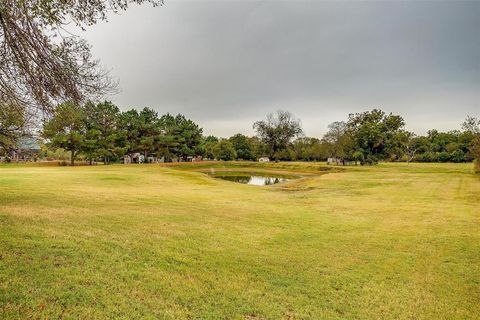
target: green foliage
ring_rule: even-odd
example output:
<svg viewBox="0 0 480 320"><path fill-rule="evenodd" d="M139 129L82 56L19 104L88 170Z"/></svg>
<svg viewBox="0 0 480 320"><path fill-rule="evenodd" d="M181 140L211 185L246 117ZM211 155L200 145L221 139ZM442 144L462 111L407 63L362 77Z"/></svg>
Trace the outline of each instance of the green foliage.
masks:
<svg viewBox="0 0 480 320"><path fill-rule="evenodd" d="M347 123L338 121L329 125L329 131L324 135L323 140L327 148L327 152L329 157L338 158L344 160L348 159L353 149L353 137L347 125Z"/></svg>
<svg viewBox="0 0 480 320"><path fill-rule="evenodd" d="M216 159L226 161L228 161L236 159L237 155L233 144L228 140L219 140L213 148L213 153Z"/></svg>
<svg viewBox="0 0 480 320"><path fill-rule="evenodd" d="M160 128L159 124L158 113L152 109L148 108L144 108L138 115L138 121L135 123L138 125L137 130L138 135L135 140L139 143L136 147L145 157L155 152L157 148L156 143L160 134Z"/></svg>
<svg viewBox="0 0 480 320"><path fill-rule="evenodd" d="M348 119L347 126L349 133L352 137L353 141L353 147L355 151L363 153L364 160L361 164L374 164L381 160L394 157L398 158L402 154L394 154L399 151L399 147L404 139L405 134L403 129L405 124L401 116L390 114L387 115L384 111L377 109L355 114L350 114Z"/></svg>
<svg viewBox="0 0 480 320"><path fill-rule="evenodd" d="M215 146L219 139L217 137L213 136L209 135L211 136L203 137L201 139L200 144L197 148L199 155L203 156L205 160L206 159L214 159L215 157L213 150L214 146Z"/></svg>
<svg viewBox="0 0 480 320"><path fill-rule="evenodd" d="M240 159L241 160L255 160L255 156L253 152L253 147L250 140L247 136L241 134L237 134L229 138L229 140L232 144L236 152L236 158Z"/></svg>
<svg viewBox="0 0 480 320"><path fill-rule="evenodd" d="M173 156L185 159L190 156L194 156L201 153L202 149L200 145L202 141L202 129L196 123L182 115L173 116L168 113L160 118L160 123L161 131L164 136L164 139L160 141L159 150L160 154L168 158Z"/></svg>
<svg viewBox="0 0 480 320"><path fill-rule="evenodd" d="M267 156L269 152L269 147L259 138L255 136L247 138L249 139L249 143L251 146L252 152L256 160L257 159L261 157L266 156Z"/></svg>
<svg viewBox="0 0 480 320"><path fill-rule="evenodd" d="M25 109L21 107L13 105L0 105L0 152L7 152L11 150L15 145L21 137L25 135L26 116Z"/></svg>
<svg viewBox="0 0 480 320"><path fill-rule="evenodd" d="M119 128L120 110L112 103L108 101L96 104L92 103L87 103L85 106L86 118L86 135L85 142L82 149L90 160L97 157L102 158L105 164L109 163L111 159L117 159L122 156L125 149L123 142L123 132Z"/></svg>
<svg viewBox="0 0 480 320"><path fill-rule="evenodd" d="M44 124L42 135L48 140L51 147L64 149L71 152L71 165L73 165L78 153L81 149L85 141L86 128L85 126L86 114L84 109L75 103L69 102L57 106L52 118Z"/></svg>
<svg viewBox="0 0 480 320"><path fill-rule="evenodd" d="M329 153L329 145L323 141L316 138L306 137L302 137L295 140L292 144L290 148L291 152L288 156L294 160L309 161L319 161L324 160L328 157Z"/></svg>
<svg viewBox="0 0 480 320"><path fill-rule="evenodd" d="M80 106L70 103L58 106L52 119L44 125L43 136L49 140L49 146L53 148L62 148L72 152L72 163L80 152L86 156L90 163L96 159L102 159L105 164L118 159L126 154L140 153L147 157L151 155L163 156L168 161L173 158L182 159L200 154L201 150L202 129L195 123L181 115L174 116L167 114L159 118L157 112L149 108L144 108L139 112L134 109L121 113L116 105L106 101L96 104L89 102L84 106Z"/></svg>
<svg viewBox="0 0 480 320"><path fill-rule="evenodd" d="M337 158L342 161L373 165L380 161L433 162L467 162L480 158L474 142L480 131L477 118L469 117L463 126L465 130L444 132L430 130L426 136L417 136L410 132L404 130L404 122L402 117L386 113L379 109L350 115L347 122L338 121L329 125L329 129L322 139L302 136L292 139L301 134L300 123L290 113L281 111L274 115L270 114L265 121L260 121L253 124L259 136L251 138L238 133L228 139L235 152L230 152L224 141L220 144L218 138L213 136L202 137L202 129L196 123L182 115L166 114L160 117L153 109L145 108L139 112L134 109L121 113L118 108L110 102L106 101L98 104L88 103L83 107L70 103L59 106L53 118L45 124L43 136L50 140L49 145L54 148L62 148L71 152L73 161L77 156L84 156L91 161L101 159L105 163L117 160L126 154L140 153L147 157L151 156L164 157L165 161L186 160L190 157L201 155L205 158L254 160L264 156L283 161L322 161L329 157Z"/></svg>
<svg viewBox="0 0 480 320"><path fill-rule="evenodd" d="M429 130L427 136L414 137L409 141L409 146L411 150L415 151L410 158L414 161L421 162L467 162L473 160L473 156L470 151L470 147L473 140L474 136L471 132L449 131L451 132L439 132L436 130Z"/></svg>
<svg viewBox="0 0 480 320"><path fill-rule="evenodd" d="M351 160L353 161L363 163L365 161L365 157L363 152L359 151L355 151L352 153Z"/></svg>
<svg viewBox="0 0 480 320"><path fill-rule="evenodd" d="M122 131L125 144L126 152L127 154L137 152L139 152L138 146L140 145L140 122L138 110L132 109L122 113L119 120L120 130Z"/></svg>

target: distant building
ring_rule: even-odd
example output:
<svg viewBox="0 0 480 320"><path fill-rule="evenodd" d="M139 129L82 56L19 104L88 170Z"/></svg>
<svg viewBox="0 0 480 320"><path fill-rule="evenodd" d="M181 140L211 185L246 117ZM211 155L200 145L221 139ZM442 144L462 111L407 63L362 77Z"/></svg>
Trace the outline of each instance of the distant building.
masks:
<svg viewBox="0 0 480 320"><path fill-rule="evenodd" d="M158 160L155 159L158 159L154 156L149 156L147 157L145 162L148 163L154 163Z"/></svg>
<svg viewBox="0 0 480 320"><path fill-rule="evenodd" d="M332 158L328 158L327 160L327 164L333 165L331 164L338 165L343 165L344 163L344 161L342 159L333 157Z"/></svg>
<svg viewBox="0 0 480 320"><path fill-rule="evenodd" d="M270 162L270 159L267 157L262 157L258 159L258 162Z"/></svg>
<svg viewBox="0 0 480 320"><path fill-rule="evenodd" d="M126 155L123 157L124 163L124 164L137 163L141 163L145 162L145 156L139 153L134 153L130 155Z"/></svg>
<svg viewBox="0 0 480 320"><path fill-rule="evenodd" d="M41 148L39 143L36 138L24 138L19 140L16 147L11 151L10 155L10 159L15 162L26 161L36 161L39 157L41 152Z"/></svg>

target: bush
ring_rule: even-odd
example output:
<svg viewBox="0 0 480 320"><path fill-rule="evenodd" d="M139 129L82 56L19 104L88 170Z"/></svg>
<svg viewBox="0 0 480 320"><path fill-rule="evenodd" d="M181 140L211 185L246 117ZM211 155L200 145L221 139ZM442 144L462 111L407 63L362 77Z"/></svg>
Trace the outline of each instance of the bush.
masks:
<svg viewBox="0 0 480 320"><path fill-rule="evenodd" d="M274 158L283 161L290 161L295 160L295 154L291 149L287 149L285 150L277 151L274 156Z"/></svg>
<svg viewBox="0 0 480 320"><path fill-rule="evenodd" d="M438 153L438 161L441 162L446 162L450 161L451 158L449 153L444 151L445 152L442 152Z"/></svg>
<svg viewBox="0 0 480 320"><path fill-rule="evenodd" d="M434 153L430 152L426 152L424 153L418 154L414 157L414 161L417 162L435 162L436 160L436 156Z"/></svg>
<svg viewBox="0 0 480 320"><path fill-rule="evenodd" d="M480 174L480 159L478 159L474 161L474 169L475 173Z"/></svg>
<svg viewBox="0 0 480 320"><path fill-rule="evenodd" d="M367 156L363 162L362 165L374 165L378 163L378 158L376 156L372 155L367 155Z"/></svg>
<svg viewBox="0 0 480 320"><path fill-rule="evenodd" d="M364 160L364 156L363 152L359 151L355 151L352 155L350 160L355 161L355 164L357 164L357 161L361 163L363 166Z"/></svg>
<svg viewBox="0 0 480 320"><path fill-rule="evenodd" d="M456 150L451 153L450 154L450 161L458 163L461 162L465 162L466 160L465 154L463 151L459 150Z"/></svg>
<svg viewBox="0 0 480 320"><path fill-rule="evenodd" d="M68 166L68 162L64 160L63 161L59 161L58 164L60 166Z"/></svg>

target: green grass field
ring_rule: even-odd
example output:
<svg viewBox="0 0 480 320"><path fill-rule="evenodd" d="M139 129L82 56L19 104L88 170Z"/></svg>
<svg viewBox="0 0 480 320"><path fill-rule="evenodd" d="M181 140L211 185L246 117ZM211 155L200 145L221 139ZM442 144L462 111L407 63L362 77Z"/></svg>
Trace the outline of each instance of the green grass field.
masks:
<svg viewBox="0 0 480 320"><path fill-rule="evenodd" d="M121 165L86 167L45 167L10 165L0 166L0 319L110 318L211 319L480 319L480 178L474 175L472 164L384 164L374 167L349 167L344 170L329 171L319 164L281 163L277 164L252 164L255 170L271 170L306 175L301 179L266 187L249 186L212 178L203 173L193 171L191 166ZM210 164L202 164L194 169L209 170ZM217 170L225 164L216 163ZM233 168L246 164L232 164Z"/></svg>

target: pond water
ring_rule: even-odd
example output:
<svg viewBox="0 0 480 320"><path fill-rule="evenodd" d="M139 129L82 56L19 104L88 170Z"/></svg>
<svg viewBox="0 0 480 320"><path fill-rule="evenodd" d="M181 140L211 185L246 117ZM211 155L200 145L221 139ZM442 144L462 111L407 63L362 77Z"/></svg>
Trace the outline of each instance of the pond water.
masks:
<svg viewBox="0 0 480 320"><path fill-rule="evenodd" d="M289 181L289 179L282 177L256 176L258 175L227 175L215 174L214 177L217 178L234 182L252 185L263 186L268 185L272 185L277 183Z"/></svg>

